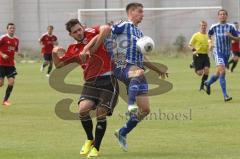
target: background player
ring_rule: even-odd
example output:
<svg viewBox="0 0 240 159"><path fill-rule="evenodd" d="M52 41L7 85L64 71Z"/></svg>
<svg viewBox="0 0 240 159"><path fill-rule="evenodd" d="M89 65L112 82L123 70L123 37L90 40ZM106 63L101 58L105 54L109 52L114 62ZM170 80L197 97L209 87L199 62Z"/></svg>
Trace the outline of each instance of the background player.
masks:
<svg viewBox="0 0 240 159"><path fill-rule="evenodd" d="M232 52L232 56L233 56L229 62L228 63L227 67L229 70L229 66L230 68L231 66L230 71L233 72L234 68L237 66L238 60L240 56L240 44L239 40L232 40L232 48L231 46ZM239 26L238 22L234 22L234 24L238 34L238 36L240 35ZM232 67L231 65L232 63Z"/></svg>
<svg viewBox="0 0 240 159"><path fill-rule="evenodd" d="M1 36L0 39L0 87L2 87L4 83L4 80L5 76L6 76L8 80L8 84L3 102L2 104L6 106L12 105L11 104L8 100L13 89L15 78L15 77L17 74L17 72L15 66L14 57L16 53L20 56L23 57L23 55L19 53L18 54L19 48L19 40L18 38L14 36L16 28L14 23L8 23L7 26L7 34Z"/></svg>
<svg viewBox="0 0 240 159"><path fill-rule="evenodd" d="M189 43L189 48L192 50L193 54L193 60L195 71L197 75L202 76L200 87L200 91L204 89L204 83L208 78L210 63L210 61L208 55L208 50L209 46L208 43L207 26L207 22L205 21L201 21L200 24L200 31L194 34L193 35Z"/></svg>
<svg viewBox="0 0 240 159"><path fill-rule="evenodd" d="M211 95L210 94L210 87L219 77L219 80L225 102L228 101L232 100L232 97L228 96L226 88L225 72L225 66L227 65L230 54L231 48L231 39L232 39L238 36L234 26L231 24L227 23L228 12L226 10L222 9L218 11L218 15L219 23L212 25L208 33L210 39L211 41L214 35L215 38L214 43L214 47L210 45L211 49L213 47L213 53L216 65L216 74L212 75L210 79L209 80L205 82L206 90L207 94Z"/></svg>
<svg viewBox="0 0 240 159"><path fill-rule="evenodd" d="M58 45L57 37L54 35L53 34L54 27L51 25L50 24L47 28L47 33L43 34L39 40L40 43L42 47L41 53L42 51L44 62L43 60L43 64L41 66L40 71L43 72L45 67L48 66L48 70L46 75L48 78L52 69L53 64L52 61L52 51L54 46Z"/></svg>

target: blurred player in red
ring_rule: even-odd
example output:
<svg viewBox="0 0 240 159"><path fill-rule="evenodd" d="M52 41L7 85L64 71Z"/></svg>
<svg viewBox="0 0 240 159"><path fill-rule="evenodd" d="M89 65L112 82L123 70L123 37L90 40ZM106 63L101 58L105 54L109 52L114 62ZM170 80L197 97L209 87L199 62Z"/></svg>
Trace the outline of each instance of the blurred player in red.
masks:
<svg viewBox="0 0 240 159"><path fill-rule="evenodd" d="M48 69L46 76L49 77L49 75L52 69L53 64L52 59L52 51L55 45L58 45L57 37L54 34L53 36L53 31L54 27L51 25L50 24L47 28L47 33L43 34L39 40L39 41L42 46L42 52L44 60L43 64L41 66L40 71L43 72L45 67L49 64Z"/></svg>
<svg viewBox="0 0 240 159"><path fill-rule="evenodd" d="M240 56L240 44L239 40L232 40L232 48L231 46L232 52L232 57L233 55L232 59L228 62L227 68L229 69L230 65L232 64L230 71L233 72L234 68L237 66L238 60ZM238 22L234 22L234 24L238 34L239 37L240 34L239 26Z"/></svg>
<svg viewBox="0 0 240 159"><path fill-rule="evenodd" d="M9 101L8 100L13 89L15 78L15 77L17 74L15 66L14 57L14 56L18 51L19 44L19 40L18 38L14 36L15 32L15 25L12 23L8 23L7 26L7 34L1 36L0 39L0 87L2 87L4 83L4 79L6 76L8 80L8 84L3 102L2 104L6 106L7 106L11 105ZM24 56L21 54L17 54L22 57Z"/></svg>

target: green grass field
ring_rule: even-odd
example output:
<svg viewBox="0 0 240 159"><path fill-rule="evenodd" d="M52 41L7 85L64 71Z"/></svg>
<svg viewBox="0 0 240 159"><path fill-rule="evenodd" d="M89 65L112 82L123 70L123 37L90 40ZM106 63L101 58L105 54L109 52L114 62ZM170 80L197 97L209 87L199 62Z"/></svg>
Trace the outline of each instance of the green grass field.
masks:
<svg viewBox="0 0 240 159"><path fill-rule="evenodd" d="M240 95L239 97L240 87L239 83L240 77L240 70L238 67L235 72L227 75L227 85L229 94L233 97L233 101L228 103L224 103L219 84L219 82L215 83L212 88L212 95L208 96L203 92L198 91L200 79L193 72L188 66L191 61L190 58L159 58L154 57L155 60L168 65L170 74L168 81L173 82L173 88L170 92L150 98L151 106L152 111L156 116L143 121L128 137L129 151L126 153L121 150L113 134L114 130L122 126L125 122L123 115L126 110L126 105L121 99L119 102L112 117L108 119L108 127L102 145L99 158L106 159L209 159L238 159L240 155ZM0 106L0 159L75 159L80 158L79 151L85 139L85 134L78 120L63 120L57 117L55 113L55 104L60 100L64 98L70 98L75 100L71 107L72 111L77 111L76 105L79 95L73 94L64 94L56 91L49 86L48 81L44 74L39 72L40 63L34 64L17 64L18 74L13 93L10 99L13 105L7 108ZM77 70L70 74L66 81L70 83L77 84L82 82L81 72ZM185 115L185 118L172 118L172 114ZM158 115L160 111L168 115L168 119ZM6 84L0 91L1 98L4 95ZM213 62L211 72L215 71Z"/></svg>

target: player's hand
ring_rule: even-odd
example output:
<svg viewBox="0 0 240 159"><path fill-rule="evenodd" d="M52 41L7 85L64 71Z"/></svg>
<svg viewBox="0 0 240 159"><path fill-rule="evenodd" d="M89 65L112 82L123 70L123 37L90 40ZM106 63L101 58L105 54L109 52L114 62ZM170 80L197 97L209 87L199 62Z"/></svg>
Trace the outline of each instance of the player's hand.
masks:
<svg viewBox="0 0 240 159"><path fill-rule="evenodd" d="M88 49L87 51L83 50L83 51L79 53L79 58L81 59L82 63L86 63L87 59L90 57L91 57L90 51Z"/></svg>
<svg viewBox="0 0 240 159"><path fill-rule="evenodd" d="M8 59L9 57L9 56L5 54L1 54L2 58L4 59Z"/></svg>
<svg viewBox="0 0 240 159"><path fill-rule="evenodd" d="M56 47L53 48L52 52L56 54L62 53L63 54L66 52L64 48L56 46Z"/></svg>

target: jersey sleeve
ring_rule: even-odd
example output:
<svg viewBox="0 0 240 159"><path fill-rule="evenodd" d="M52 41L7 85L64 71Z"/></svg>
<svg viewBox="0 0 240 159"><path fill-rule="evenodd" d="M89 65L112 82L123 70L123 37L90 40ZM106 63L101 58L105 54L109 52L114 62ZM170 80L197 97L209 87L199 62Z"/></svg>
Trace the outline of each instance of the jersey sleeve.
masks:
<svg viewBox="0 0 240 159"><path fill-rule="evenodd" d="M125 22L120 22L120 23L112 25L112 33L115 34L119 34L123 33L124 30L126 25L128 24Z"/></svg>
<svg viewBox="0 0 240 159"><path fill-rule="evenodd" d="M214 36L214 27L212 25L208 32L208 36L211 37L213 34Z"/></svg>
<svg viewBox="0 0 240 159"><path fill-rule="evenodd" d="M189 44L194 46L196 42L196 34L194 34L191 38L189 42Z"/></svg>
<svg viewBox="0 0 240 159"><path fill-rule="evenodd" d="M236 27L231 27L230 32L234 37L238 37L238 34L236 29L234 28Z"/></svg>

